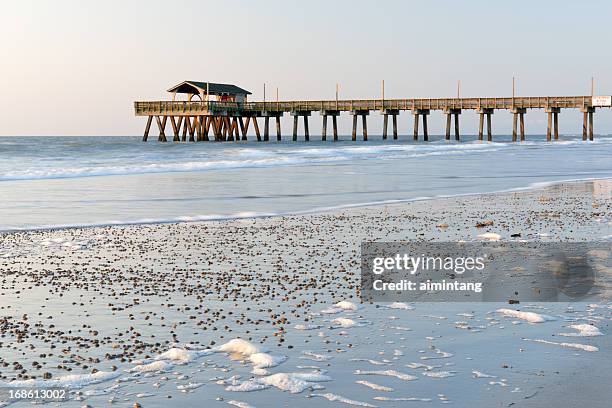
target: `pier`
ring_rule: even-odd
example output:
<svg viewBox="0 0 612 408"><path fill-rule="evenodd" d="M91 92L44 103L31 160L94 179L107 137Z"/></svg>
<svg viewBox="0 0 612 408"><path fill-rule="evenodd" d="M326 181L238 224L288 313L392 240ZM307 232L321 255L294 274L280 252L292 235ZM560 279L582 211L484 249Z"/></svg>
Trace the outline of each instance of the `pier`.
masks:
<svg viewBox="0 0 612 408"><path fill-rule="evenodd" d="M171 132L173 142L234 141L246 141L251 124L257 141L270 141L270 120L274 118L277 142L282 140L280 118L286 114L293 116L292 140L297 142L300 120L303 124L304 141L310 141L309 119L313 112L319 113L322 118L321 140L327 141L328 116L332 121L332 141L338 141L337 118L342 112L352 115L352 140L356 141L360 132L364 141L368 139L367 124L370 113L379 112L383 121L383 140L388 139L389 117L391 117L393 139L398 140L397 122L400 112L410 112L413 116L413 141L428 141L429 137L427 118L432 112L438 111L446 116L445 140L460 140L460 114L468 109L479 114L478 140L484 140L484 129L486 121L486 141L493 141L492 118L495 111L507 111L512 114L512 142L525 141L524 117L529 110L542 109L548 114L547 141L559 140L558 116L563 109L576 109L583 113L582 140L593 141L593 118L596 108L611 108L612 96L570 96L471 98L444 98L378 99L359 100L265 101L252 102L247 100L250 92L233 85L191 81L185 81L168 90L172 95L173 100L134 102L135 116L147 118L142 141L147 141L154 121L159 131L158 142L168 142L166 131ZM176 101L176 94L187 94L187 101ZM258 124L263 119L263 133Z"/></svg>

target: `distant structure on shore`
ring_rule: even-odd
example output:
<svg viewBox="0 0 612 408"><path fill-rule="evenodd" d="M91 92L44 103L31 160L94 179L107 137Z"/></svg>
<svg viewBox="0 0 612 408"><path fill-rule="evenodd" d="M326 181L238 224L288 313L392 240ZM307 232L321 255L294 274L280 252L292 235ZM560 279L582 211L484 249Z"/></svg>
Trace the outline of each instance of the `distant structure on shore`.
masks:
<svg viewBox="0 0 612 408"><path fill-rule="evenodd" d="M558 116L562 109L579 109L583 114L582 140L593 140L593 115L597 107L612 107L612 96L503 97L499 98L459 98L384 99L384 81L381 99L359 100L339 100L337 91L335 100L303 101L278 101L266 101L264 92L264 101L252 102L247 101L250 92L235 85L196 81L184 81L167 90L173 97L168 101L134 102L135 115L147 117L143 140L147 142L153 119L159 130L158 142L166 142L166 126L169 118L174 142L231 141L246 141L249 127L252 122L257 141L270 141L270 117L276 120L276 140L281 141L281 118L286 112L294 117L292 139L298 141L298 120L302 116L304 125L304 141L310 140L308 116L317 111L322 117L322 141L327 140L327 127L328 117L332 118L333 141L338 141L337 118L341 112L347 112L353 116L352 140L357 141L358 118L361 117L363 140L367 141L367 116L374 111L379 111L383 116L383 139L387 140L389 116L391 116L393 139L398 140L397 117L401 111L410 111L413 116L413 140L419 141L419 125L422 120L424 141L428 140L427 116L436 109L446 115L446 141L451 139L451 121L454 117L454 139L460 141L459 116L463 110L475 110L479 115L478 139L483 140L484 123L486 116L487 141L492 141L492 116L495 110L506 110L513 114L512 141L525 141L524 116L529 109L543 109L548 115L547 140L559 140ZM263 139L258 125L258 118L264 118ZM186 94L186 101L177 101L177 94Z"/></svg>

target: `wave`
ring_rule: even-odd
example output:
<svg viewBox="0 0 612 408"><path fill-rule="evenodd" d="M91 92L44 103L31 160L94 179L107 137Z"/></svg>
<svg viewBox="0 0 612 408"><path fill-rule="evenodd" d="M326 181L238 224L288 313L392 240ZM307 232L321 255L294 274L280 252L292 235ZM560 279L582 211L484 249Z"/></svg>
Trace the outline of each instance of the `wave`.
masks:
<svg viewBox="0 0 612 408"><path fill-rule="evenodd" d="M552 143L539 141L527 141L520 144L505 142L494 142L484 143L476 141L456 143L442 140L423 144L384 144L329 146L304 146L299 148L289 145L256 145L252 147L236 146L232 145L219 147L215 146L206 150L195 148L170 151L156 149L148 150L134 150L134 154L123 154L118 157L113 153L103 150L77 161L68 161L63 157L81 157L67 153L42 160L37 157L13 157L14 162L6 161L6 171L0 167L0 181L15 181L114 176L163 173L220 171L236 169L299 166L313 164L322 165L362 160L395 160L435 156L448 156L490 153L505 150L519 151L520 146L539 147L569 147L585 145L581 140L569 140ZM612 139L601 139L587 144L610 143ZM20 163L36 163L36 165L23 168Z"/></svg>
<svg viewBox="0 0 612 408"><path fill-rule="evenodd" d="M511 192L541 190L556 185L567 183L582 182L600 180L612 180L612 178L590 177L588 178L581 178L529 183L527 186L514 188L472 193L450 194L423 196L401 199L394 199L344 204L332 206L316 207L304 210L283 212L251 212L245 211L228 214L188 215L166 218L145 218L134 220L114 220L105 222L43 225L0 229L0 233L6 233L28 231L36 231L104 227L186 223L193 222L240 220L246 220L276 217L306 215L333 212L350 209L407 203L413 202L462 197L474 197L492 194L501 194Z"/></svg>

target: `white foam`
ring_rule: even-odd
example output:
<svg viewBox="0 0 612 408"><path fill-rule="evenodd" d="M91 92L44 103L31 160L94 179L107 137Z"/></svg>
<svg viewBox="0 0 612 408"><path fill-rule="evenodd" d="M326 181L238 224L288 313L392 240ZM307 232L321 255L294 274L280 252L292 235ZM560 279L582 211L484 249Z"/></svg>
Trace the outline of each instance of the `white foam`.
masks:
<svg viewBox="0 0 612 408"><path fill-rule="evenodd" d="M354 383L360 384L377 391L391 392L395 390L393 388L380 385L368 381L362 380L358 380Z"/></svg>
<svg viewBox="0 0 612 408"><path fill-rule="evenodd" d="M330 393L319 394L314 392L311 396L316 396L325 398L329 401L336 402L341 402L350 405L365 407L376 408L376 406L365 402L358 401L352 400L342 396L336 394Z"/></svg>
<svg viewBox="0 0 612 408"><path fill-rule="evenodd" d="M243 339L235 338L221 345L214 349L215 351L220 352L224 352L232 354L238 354L247 357L252 356L250 355L266 351L257 346Z"/></svg>
<svg viewBox="0 0 612 408"><path fill-rule="evenodd" d="M407 310L414 310L414 307L408 305L408 304L401 302L394 302L387 305L382 305L380 306L386 308L390 309Z"/></svg>
<svg viewBox="0 0 612 408"><path fill-rule="evenodd" d="M245 402L238 401L234 400L229 400L231 401L227 401L228 404L240 408L255 408L255 407Z"/></svg>
<svg viewBox="0 0 612 408"><path fill-rule="evenodd" d="M455 376L456 372L452 371L440 371L436 372L430 371L426 371L421 374L432 378L444 378L451 377Z"/></svg>
<svg viewBox="0 0 612 408"><path fill-rule="evenodd" d="M377 370L373 371L363 370L355 370L354 374L359 375L376 375L396 377L397 378L405 381L409 381L416 380L417 377L404 373L393 370Z"/></svg>
<svg viewBox="0 0 612 408"><path fill-rule="evenodd" d="M496 233L488 232L489 233L484 233L477 236L477 238L481 240L492 241L497 241L501 240L502 236Z"/></svg>
<svg viewBox="0 0 612 408"><path fill-rule="evenodd" d="M170 370L174 365L164 360L159 360L146 364L140 364L128 370L128 372L148 373L149 372L160 372Z"/></svg>
<svg viewBox="0 0 612 408"><path fill-rule="evenodd" d="M504 315L505 316L516 318L526 321L530 323L542 323L548 321L555 320L555 318L551 316L540 314L533 312L523 312L510 309L503 308L495 311Z"/></svg>
<svg viewBox="0 0 612 408"><path fill-rule="evenodd" d="M433 400L430 398L406 397L394 397L380 396L376 396L372 399L380 401L400 402L402 401L413 402L430 402Z"/></svg>
<svg viewBox="0 0 612 408"><path fill-rule="evenodd" d="M194 383L190 382L187 384L181 385L177 385L177 389L180 391L186 392L189 391L199 388L203 385L205 384L201 383Z"/></svg>
<svg viewBox="0 0 612 408"><path fill-rule="evenodd" d="M496 376L487 374L484 373L476 370L473 370L472 373L474 378L497 378Z"/></svg>
<svg viewBox="0 0 612 408"><path fill-rule="evenodd" d="M214 352L211 350L190 350L183 348L172 348L156 357L156 360L169 360L179 364L184 364L192 362L198 358L212 354Z"/></svg>
<svg viewBox="0 0 612 408"><path fill-rule="evenodd" d="M339 308L343 310L348 311L348 310L353 311L358 310L359 306L352 302L348 301L341 301L335 304L336 309L337 308Z"/></svg>
<svg viewBox="0 0 612 408"><path fill-rule="evenodd" d="M32 388L46 388L57 387L74 389L78 389L90 385L100 383L114 379L120 376L121 372L109 372L99 371L91 374L80 374L61 376L57 378L46 380L38 379L18 380L7 382L0 381L0 387L17 388L27 387Z"/></svg>
<svg viewBox="0 0 612 408"><path fill-rule="evenodd" d="M277 366L287 360L287 356L281 355L273 355L266 353L258 352L260 353L255 353L250 355L249 359L256 369L268 368Z"/></svg>
<svg viewBox="0 0 612 408"><path fill-rule="evenodd" d="M604 334L597 327L589 324L577 324L573 325L569 325L568 328L574 329L578 331L578 333L559 333L558 336L573 337L588 337L601 336Z"/></svg>
<svg viewBox="0 0 612 408"><path fill-rule="evenodd" d="M331 322L332 326L337 327L345 328L349 328L353 327L357 325L356 321L352 319L341 317L334 319Z"/></svg>
<svg viewBox="0 0 612 408"><path fill-rule="evenodd" d="M307 389L312 388L318 382L332 381L331 377L318 373L312 373L277 373L269 376L256 379L257 383L275 387L283 391L287 391L291 393L300 393Z"/></svg>
<svg viewBox="0 0 612 408"><path fill-rule="evenodd" d="M522 340L540 343L553 345L557 345L562 347L575 349L590 352L595 352L599 351L599 348L595 346L587 345L576 343L554 342L541 339L531 339L525 338Z"/></svg>
<svg viewBox="0 0 612 408"><path fill-rule="evenodd" d="M306 359L319 362L326 361L330 360L332 358L331 356L327 356L315 353L311 351L305 350L307 351L302 351L302 356L299 357L302 359Z"/></svg>
<svg viewBox="0 0 612 408"><path fill-rule="evenodd" d="M298 324L293 327L297 330L303 331L314 330L320 329L322 327L321 325L311 324Z"/></svg>

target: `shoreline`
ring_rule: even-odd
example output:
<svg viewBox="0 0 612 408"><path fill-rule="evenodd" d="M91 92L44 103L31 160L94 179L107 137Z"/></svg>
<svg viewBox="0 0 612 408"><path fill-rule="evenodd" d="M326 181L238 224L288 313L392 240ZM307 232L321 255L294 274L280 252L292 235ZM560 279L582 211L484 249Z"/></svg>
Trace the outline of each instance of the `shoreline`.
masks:
<svg viewBox="0 0 612 408"><path fill-rule="evenodd" d="M308 210L294 212L274 213L254 213L244 212L226 215L181 216L171 219L147 219L131 221L121 221L104 223L74 224L39 226L0 230L0 237L11 234L32 232L59 231L63 230L137 226L156 225L167 225L247 220L276 218L336 213L353 209L370 208L407 204L417 202L432 201L507 194L543 190L558 185L612 180L612 177L595 177L531 183L527 186L486 192L469 193L452 195L444 195L420 197L350 204L328 207L319 207Z"/></svg>
<svg viewBox="0 0 612 408"><path fill-rule="evenodd" d="M609 276L599 281L589 302L504 303L494 302L369 304L360 302L360 243L367 241L445 241L474 240L486 233L498 234L501 240L586 241L612 234L611 209L612 180L558 184L538 190L414 202L307 215L192 223L158 224L22 232L4 235L0 258L5 336L0 346L0 363L8 364L0 375L0 384L44 383L46 377L71 387L69 407L106 405L110 397L150 408L167 406L168 398L184 407L222 407L230 400L246 401L254 406L265 406L272 396L279 406L308 407L322 385L327 393L380 406L376 397L415 397L441 402L449 400L462 406L498 403L537 406L554 400L565 406L578 401L558 384L572 382L588 388L594 406L605 400L601 382L589 383L589 378L606 378L601 363L610 357L611 288ZM592 323L604 334L593 337L573 337L571 325L579 326ZM365 380L396 391L380 391L363 385ZM229 358L223 350L243 356ZM406 378L418 388L406 388ZM282 389L285 383L302 387ZM260 348L267 352L244 355ZM321 384L303 379L325 379ZM321 406L334 406L320 399Z"/></svg>

